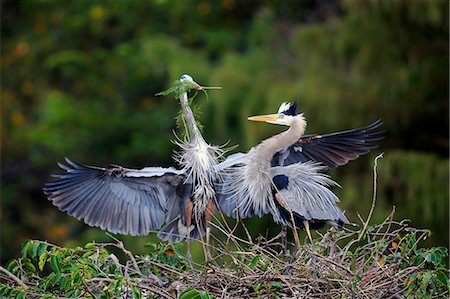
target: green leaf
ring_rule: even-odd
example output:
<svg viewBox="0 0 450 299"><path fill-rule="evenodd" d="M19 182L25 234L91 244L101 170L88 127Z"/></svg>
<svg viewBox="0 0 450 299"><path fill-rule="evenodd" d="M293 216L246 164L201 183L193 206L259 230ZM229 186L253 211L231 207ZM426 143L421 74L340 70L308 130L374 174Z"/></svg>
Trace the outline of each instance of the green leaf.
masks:
<svg viewBox="0 0 450 299"><path fill-rule="evenodd" d="M17 260L13 259L14 260L10 260L6 265L6 269L11 272L15 274L18 267Z"/></svg>
<svg viewBox="0 0 450 299"><path fill-rule="evenodd" d="M200 292L195 289L192 288L185 291L180 295L179 299L194 299L201 298L199 293Z"/></svg>
<svg viewBox="0 0 450 299"><path fill-rule="evenodd" d="M265 270L263 271L267 270L270 265L270 263L271 262L267 261L262 265L262 270Z"/></svg>
<svg viewBox="0 0 450 299"><path fill-rule="evenodd" d="M32 260L26 259L24 261L24 267L26 271L33 273L37 273L36 267L35 267L31 261Z"/></svg>
<svg viewBox="0 0 450 299"><path fill-rule="evenodd" d="M95 251L88 251L82 255L82 258L86 258L96 253Z"/></svg>
<svg viewBox="0 0 450 299"><path fill-rule="evenodd" d="M156 244L153 242L146 242L148 243L144 244L144 247L150 247L153 251L157 249L157 244Z"/></svg>
<svg viewBox="0 0 450 299"><path fill-rule="evenodd" d="M116 297L120 297L121 293L121 288L123 283L121 279L118 279L114 285L113 291L114 289L114 294Z"/></svg>
<svg viewBox="0 0 450 299"><path fill-rule="evenodd" d="M47 248L48 244L44 242L40 242L38 247L38 251L37 252L38 256L40 256L45 253Z"/></svg>
<svg viewBox="0 0 450 299"><path fill-rule="evenodd" d="M263 283L261 282L259 282L257 283L252 286L255 292L257 292L263 287Z"/></svg>
<svg viewBox="0 0 450 299"><path fill-rule="evenodd" d="M362 278L358 275L356 275L355 278L355 282L360 282Z"/></svg>
<svg viewBox="0 0 450 299"><path fill-rule="evenodd" d="M283 288L283 283L282 283L278 281L273 281L270 283L270 287L272 288L276 288L281 289Z"/></svg>
<svg viewBox="0 0 450 299"><path fill-rule="evenodd" d="M57 274L61 273L61 268L60 264L61 260L60 256L53 254L50 258L50 262L53 269Z"/></svg>
<svg viewBox="0 0 450 299"><path fill-rule="evenodd" d="M214 297L209 295L208 292L204 291L200 291L199 294L201 299L211 299L216 297Z"/></svg>
<svg viewBox="0 0 450 299"><path fill-rule="evenodd" d="M25 291L21 291L16 295L16 299L25 299L26 297L26 293Z"/></svg>
<svg viewBox="0 0 450 299"><path fill-rule="evenodd" d="M36 242L32 242L32 244L30 250L30 255L33 259L34 258L36 257L38 252L38 248L40 244L41 243Z"/></svg>
<svg viewBox="0 0 450 299"><path fill-rule="evenodd" d="M22 244L21 253L22 257L27 257L27 256L30 246L32 246L33 241L31 240L27 240Z"/></svg>
<svg viewBox="0 0 450 299"><path fill-rule="evenodd" d="M133 286L132 288L131 286L132 292L132 296L134 299L138 299L142 298L142 296L141 292L137 288Z"/></svg>
<svg viewBox="0 0 450 299"><path fill-rule="evenodd" d="M82 281L82 278L79 272L77 272L73 274L73 285L81 285Z"/></svg>
<svg viewBox="0 0 450 299"><path fill-rule="evenodd" d="M44 270L45 263L47 262L47 253L44 253L39 256L39 260L38 267L39 265L39 270Z"/></svg>
<svg viewBox="0 0 450 299"><path fill-rule="evenodd" d="M7 288L6 286L0 285L0 296L3 296Z"/></svg>
<svg viewBox="0 0 450 299"><path fill-rule="evenodd" d="M437 272L436 274L435 272L435 277L439 284L440 284L444 287L450 290L450 285L448 276L445 273L441 272Z"/></svg>
<svg viewBox="0 0 450 299"><path fill-rule="evenodd" d="M95 243L90 242L86 244L85 247L87 249L91 249L95 248L96 244L95 246Z"/></svg>
<svg viewBox="0 0 450 299"><path fill-rule="evenodd" d="M3 295L7 298L9 298L13 297L13 295L15 292L15 290L11 288L7 288L4 293Z"/></svg>
<svg viewBox="0 0 450 299"><path fill-rule="evenodd" d="M252 266L250 267L255 267L257 265L261 258L260 255L256 255L251 261L250 265Z"/></svg>
<svg viewBox="0 0 450 299"><path fill-rule="evenodd" d="M422 284L425 286L427 286L432 277L431 271L427 271L424 275L422 280Z"/></svg>

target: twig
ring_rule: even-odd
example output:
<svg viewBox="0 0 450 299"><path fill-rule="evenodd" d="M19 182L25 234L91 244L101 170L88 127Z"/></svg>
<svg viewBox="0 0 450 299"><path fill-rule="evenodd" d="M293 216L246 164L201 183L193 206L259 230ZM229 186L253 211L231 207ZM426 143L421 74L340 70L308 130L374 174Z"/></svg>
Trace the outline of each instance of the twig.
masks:
<svg viewBox="0 0 450 299"><path fill-rule="evenodd" d="M384 153L380 153L374 160L373 173L373 190L372 203L367 219L359 236L358 241L360 241L365 234L367 230L370 221L375 208L377 191L377 165L378 159L382 158Z"/></svg>
<svg viewBox="0 0 450 299"><path fill-rule="evenodd" d="M15 275L6 269L4 267L0 266L0 271L4 272L7 275L12 279L19 285L25 288L26 289L28 289L28 286L20 279Z"/></svg>
<svg viewBox="0 0 450 299"><path fill-rule="evenodd" d="M107 233L111 238L117 242L118 243L113 243L113 245L122 250L129 258L132 263L134 268L137 273L143 276L143 275L136 261L136 260L131 252L125 248L123 242L119 240L111 235ZM155 275L151 273L148 273L148 276L151 278L160 286L164 285L164 283Z"/></svg>

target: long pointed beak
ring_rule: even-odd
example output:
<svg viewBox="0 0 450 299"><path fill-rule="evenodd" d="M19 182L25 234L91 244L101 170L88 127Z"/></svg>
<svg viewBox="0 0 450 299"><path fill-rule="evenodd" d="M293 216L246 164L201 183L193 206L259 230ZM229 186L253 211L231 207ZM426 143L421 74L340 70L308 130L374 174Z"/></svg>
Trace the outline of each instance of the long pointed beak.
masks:
<svg viewBox="0 0 450 299"><path fill-rule="evenodd" d="M193 85L193 89L200 90L217 89L222 89L222 87L215 87L203 86L194 81L191 81L191 82Z"/></svg>
<svg viewBox="0 0 450 299"><path fill-rule="evenodd" d="M268 122L276 122L278 119L278 115L276 114L268 114L270 115L265 115L253 116L246 118L251 121Z"/></svg>
<svg viewBox="0 0 450 299"><path fill-rule="evenodd" d="M203 88L201 85L194 81L191 81L191 82L193 85L194 86L193 89L200 90L204 89Z"/></svg>

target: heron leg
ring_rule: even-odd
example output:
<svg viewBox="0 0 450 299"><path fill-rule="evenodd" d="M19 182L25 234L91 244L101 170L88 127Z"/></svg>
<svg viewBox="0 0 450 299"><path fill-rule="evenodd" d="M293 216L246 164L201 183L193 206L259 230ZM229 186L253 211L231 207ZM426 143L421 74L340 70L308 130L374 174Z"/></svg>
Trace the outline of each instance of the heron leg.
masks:
<svg viewBox="0 0 450 299"><path fill-rule="evenodd" d="M312 238L309 226L309 222L308 221L304 219L303 222L303 224L307 233L309 239L311 243L313 251L316 252L315 246Z"/></svg>
<svg viewBox="0 0 450 299"><path fill-rule="evenodd" d="M212 199L208 202L205 213L206 227L206 252L207 260L209 260L213 262L217 267L218 265L214 260L212 257L210 250L210 233L211 231L210 224L213 215L214 203Z"/></svg>
<svg viewBox="0 0 450 299"><path fill-rule="evenodd" d="M293 233L295 244L295 245L298 249L300 247L300 243L297 232L296 227L294 216L290 208L286 206L280 194L276 192L275 197L275 198L282 207L288 211L290 215ZM296 251L295 254L297 253Z"/></svg>
<svg viewBox="0 0 450 299"><path fill-rule="evenodd" d="M186 234L187 248L187 257L192 271L196 271L194 269L192 257L190 250L190 229L189 229L192 223L192 215L193 205L192 201L190 201L187 203L186 210L186 226L187 230Z"/></svg>
<svg viewBox="0 0 450 299"><path fill-rule="evenodd" d="M294 216L291 210L287 207L286 207L284 202L282 199L281 195L278 193L275 194L275 199L277 200L279 204L289 212L291 220L293 236L294 236L295 245L293 253L290 259L289 263L284 272L285 275L289 274L291 267L292 264L295 258L297 257L298 251L300 247L300 242L299 240L295 221Z"/></svg>
<svg viewBox="0 0 450 299"><path fill-rule="evenodd" d="M288 240L287 231L287 227L283 225L281 229L282 233L282 247L283 253L286 257L290 255L290 252L288 246Z"/></svg>
<svg viewBox="0 0 450 299"><path fill-rule="evenodd" d="M295 243L293 253L290 258L287 267L285 269L283 274L286 275L288 275L290 271L292 264L294 261L298 253L299 249L299 247Z"/></svg>
<svg viewBox="0 0 450 299"><path fill-rule="evenodd" d="M307 233L309 239L311 243L313 252L316 253L316 249L312 238L309 226L309 222L305 219L304 218L303 222L305 229ZM315 259L313 255L311 255L311 265L313 269L314 269ZM314 270L313 270L312 275L313 278L317 278L317 272Z"/></svg>

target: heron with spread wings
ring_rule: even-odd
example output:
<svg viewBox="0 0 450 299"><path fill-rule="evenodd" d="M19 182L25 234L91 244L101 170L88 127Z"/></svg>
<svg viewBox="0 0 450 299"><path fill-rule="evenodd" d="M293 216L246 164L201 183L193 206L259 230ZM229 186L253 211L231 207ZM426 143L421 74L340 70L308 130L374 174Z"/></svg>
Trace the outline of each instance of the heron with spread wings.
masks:
<svg viewBox="0 0 450 299"><path fill-rule="evenodd" d="M297 112L297 102L292 103L283 103L276 114L248 117L249 120L288 126L288 130L265 140L245 154L239 153L230 156L221 165L226 172L220 194L219 206L226 215L236 218L247 218L256 215L260 217L270 212L275 222L294 228L294 236L297 248L299 244L295 228L305 229L312 244L310 228L317 229L328 223L334 226L340 227L349 222L337 205L339 198L328 188L337 184L323 173L324 169L340 166L365 154L377 146L374 142L381 139L381 132L376 129L381 125L381 121L377 121L367 127L327 134L303 135L306 127L306 121L303 115Z"/></svg>
<svg viewBox="0 0 450 299"><path fill-rule="evenodd" d="M50 201L62 211L90 225L115 233L137 236L146 235L166 224L158 233L159 238L173 242L178 242L197 238L206 231L207 243L209 239L209 222L212 216L215 191L214 184L218 177L217 170L218 158L224 154L221 148L206 143L198 128L193 114L188 102L188 89L204 89L188 75L183 75L179 81L184 88L179 95L184 120L187 127L187 138L183 140L179 139L177 143L182 149L176 155L176 159L181 164L182 169L155 167L148 167L141 169L131 169L116 165L101 167L82 165L66 158L67 165L58 162L59 167L66 172L53 175L59 179L45 184L44 191Z"/></svg>
<svg viewBox="0 0 450 299"><path fill-rule="evenodd" d="M183 166L183 170L189 177L188 181L192 184L191 194L189 200L180 205L174 202L174 205L168 207L169 216L167 219L167 224L157 235L163 240L167 240L171 242L189 241L200 237L205 233L206 241L206 256L211 259L209 247L210 237L210 223L214 210L216 191L215 193L216 185L220 180L221 175L218 167L219 161L223 156L225 152L223 146L216 146L208 144L204 139L200 131L189 103L187 92L183 92L180 96L180 102L182 109L182 115L186 128L186 137L183 141L180 137L176 142L181 149L176 155L176 159L179 164ZM207 88L201 86L195 82L191 76L184 74L180 80L191 86L191 89L200 90Z"/></svg>

